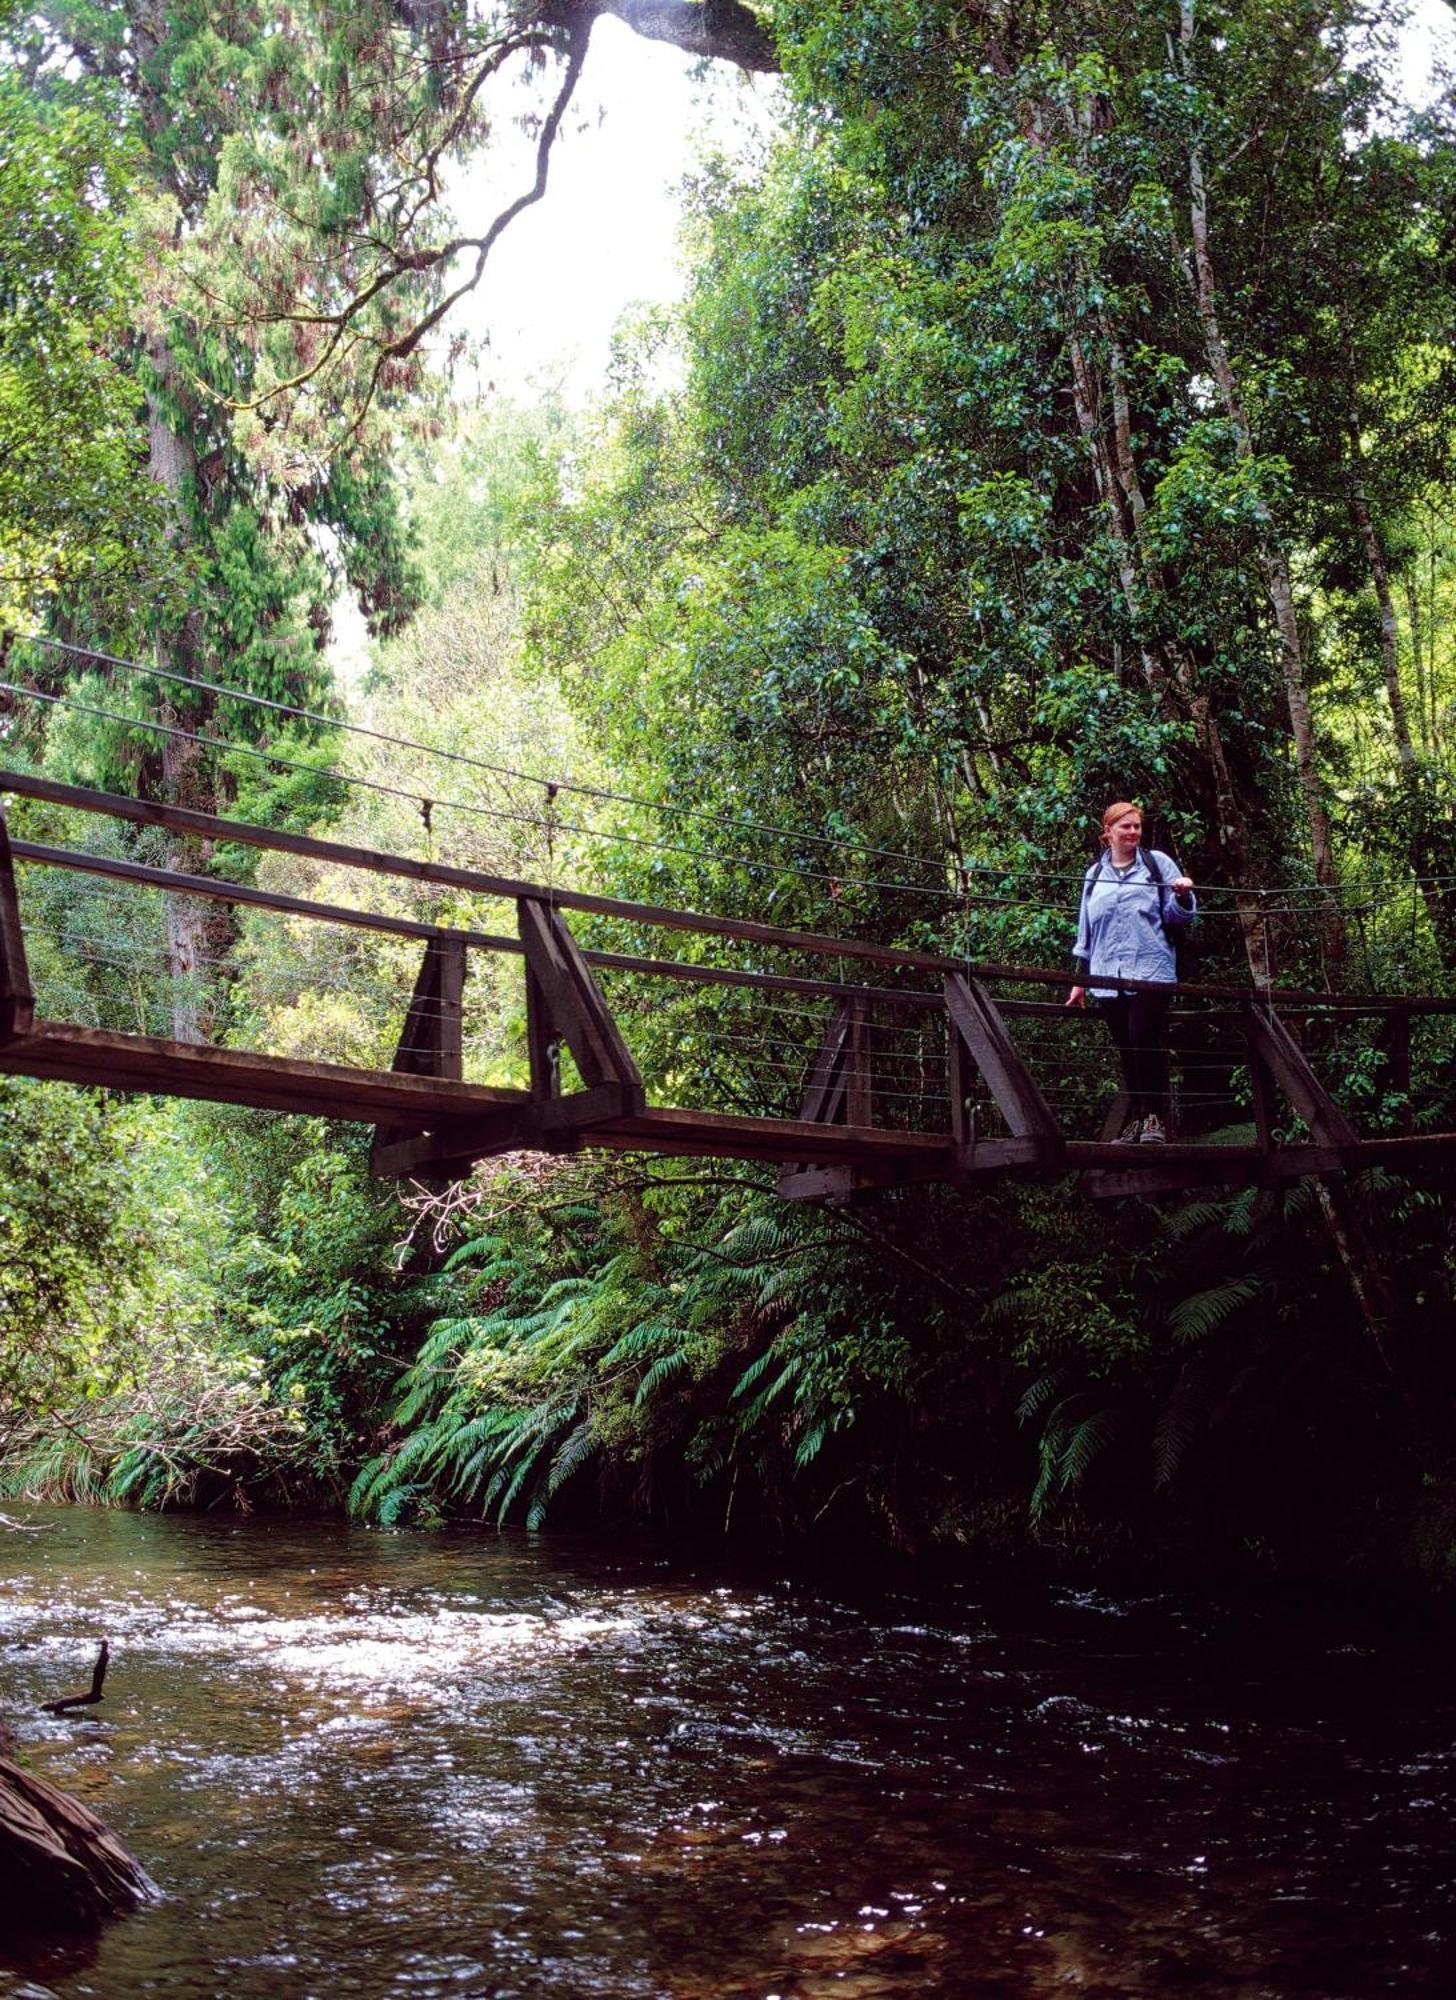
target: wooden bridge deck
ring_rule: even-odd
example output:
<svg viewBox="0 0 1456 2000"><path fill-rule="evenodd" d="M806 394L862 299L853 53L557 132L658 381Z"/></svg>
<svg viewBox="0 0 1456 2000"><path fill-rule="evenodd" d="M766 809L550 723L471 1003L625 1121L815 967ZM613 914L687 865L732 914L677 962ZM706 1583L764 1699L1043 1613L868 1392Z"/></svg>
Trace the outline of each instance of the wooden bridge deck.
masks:
<svg viewBox="0 0 1456 2000"><path fill-rule="evenodd" d="M1116 1196L1212 1183L1257 1183L1375 1166L1429 1169L1456 1165L1456 1131L1416 1131L1411 1106L1411 1021L1456 1012L1453 1000L1295 993L1194 985L1178 989L1233 1038L1247 1083L1246 1144L1188 1138L1156 1148L1112 1143L1120 1107L1113 1105L1098 1140L1066 1132L1017 1041L1029 1029L1064 1033L1067 976L1029 967L979 966L930 953L628 903L363 849L1 771L0 790L70 808L516 904L515 935L391 915L65 848L11 840L0 819L0 1072L365 1122L376 1128L372 1162L381 1175L454 1175L484 1156L521 1149L569 1152L583 1146L766 1162L780 1167L781 1194L812 1200L905 1183L967 1183L1005 1174L1083 1173L1092 1191ZM392 1069L369 1069L38 1017L31 985L15 862L415 941L424 953ZM823 1009L822 1033L803 1057L797 1115L649 1103L624 1027L629 1015L608 1005L602 982L621 976L749 997L778 996ZM529 1086L514 1088L465 1080L461 1023L467 969L480 954L524 959ZM1374 1024L1385 1083L1404 1108L1401 1131L1359 1132L1318 1077L1301 1042L1300 1023ZM728 965L582 949L566 923L565 909L751 947L753 964ZM877 1097L874 1052L890 1021L914 1023L918 1083ZM774 953L871 965L881 984L764 968ZM926 1125L926 1065L932 1056L945 1067L938 1130ZM563 1061L569 1057L579 1088L563 1085Z"/></svg>

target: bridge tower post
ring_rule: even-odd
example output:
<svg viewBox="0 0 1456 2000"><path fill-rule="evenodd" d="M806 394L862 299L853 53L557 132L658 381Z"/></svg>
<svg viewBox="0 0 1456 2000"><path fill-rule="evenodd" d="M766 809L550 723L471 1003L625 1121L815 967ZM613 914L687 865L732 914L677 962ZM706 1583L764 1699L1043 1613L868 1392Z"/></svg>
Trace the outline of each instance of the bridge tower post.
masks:
<svg viewBox="0 0 1456 2000"><path fill-rule="evenodd" d="M32 1032L35 1008L22 929L12 851L4 814L0 811L0 1044L23 1039Z"/></svg>

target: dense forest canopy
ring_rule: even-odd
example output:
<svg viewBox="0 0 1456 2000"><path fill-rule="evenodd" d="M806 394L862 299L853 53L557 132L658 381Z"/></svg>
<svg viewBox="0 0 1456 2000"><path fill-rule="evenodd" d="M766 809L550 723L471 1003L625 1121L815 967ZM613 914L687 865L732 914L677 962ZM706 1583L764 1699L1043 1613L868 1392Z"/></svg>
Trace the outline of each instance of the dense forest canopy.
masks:
<svg viewBox="0 0 1456 2000"><path fill-rule="evenodd" d="M1210 974L1248 982L1449 992L1456 973L1453 324L1456 176L1451 93L1414 112L1394 89L1395 10L1251 0L1051 6L882 0L288 8L50 0L6 13L0 108L0 566L7 628L6 761L171 802L650 900L996 959L1061 964L1102 804L1131 797L1203 886L1200 953ZM7 1214L1 1478L132 1499L342 1497L373 1519L429 1518L450 1507L539 1522L567 1506L928 1544L1086 1548L1194 1542L1297 1560L1449 1563L1449 1399L1450 1214L1438 1187L1393 1179L1097 1208L1068 1187L890 1193L845 1208L786 1209L751 1165L517 1158L444 1193L371 1183L351 1127L0 1085L0 1159L27 1197ZM458 306L567 143L601 14L699 56L782 77L782 128L760 158L705 164L686 193L686 299L626 329L598 404L457 407ZM32 960L55 1014L339 1060L388 1062L409 957L312 950L265 919L158 895L125 908L65 879L36 880ZM767 1088L752 1049L706 1035L686 998L644 1025L648 1083L704 1077L744 1106ZM235 877L258 862L185 835L106 833L34 804L11 816L33 834ZM519 122L525 76L532 172L493 215L452 214L453 171ZM506 983L482 996L476 1059L498 1081L521 1073L520 1001ZM344 593L372 635L366 678L336 681L329 638ZM1410 1109L1353 1058L1341 1083L1392 1122ZM358 890L271 858L269 882L346 901ZM1450 1125L1449 1089L1411 1114Z"/></svg>

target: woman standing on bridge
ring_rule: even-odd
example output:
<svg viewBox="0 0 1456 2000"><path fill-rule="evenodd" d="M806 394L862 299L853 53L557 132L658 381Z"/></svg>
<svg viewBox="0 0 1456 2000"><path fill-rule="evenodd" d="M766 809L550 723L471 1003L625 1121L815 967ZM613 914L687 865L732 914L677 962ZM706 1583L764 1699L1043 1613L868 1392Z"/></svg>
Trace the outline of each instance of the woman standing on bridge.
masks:
<svg viewBox="0 0 1456 2000"><path fill-rule="evenodd" d="M1197 911L1192 882L1167 853L1142 847L1142 813L1136 804L1121 800L1107 806L1102 823L1103 852L1084 874L1074 958L1079 982L1069 992L1067 1006L1084 1007L1089 984L1119 977L1168 984L1178 978L1172 932L1191 923ZM1098 983L1091 994L1118 1048L1130 1114L1120 1140L1159 1143L1165 1141L1168 1092L1166 1025L1172 994L1151 991L1126 991Z"/></svg>

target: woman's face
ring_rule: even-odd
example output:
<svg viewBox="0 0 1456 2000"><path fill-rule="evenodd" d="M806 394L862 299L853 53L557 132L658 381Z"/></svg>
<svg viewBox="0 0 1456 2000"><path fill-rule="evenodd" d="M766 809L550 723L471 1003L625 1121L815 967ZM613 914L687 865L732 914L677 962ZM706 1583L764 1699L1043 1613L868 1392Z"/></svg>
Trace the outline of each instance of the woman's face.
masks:
<svg viewBox="0 0 1456 2000"><path fill-rule="evenodd" d="M1113 822L1108 830L1111 843L1125 850L1133 849L1140 844L1142 832L1142 816L1137 810L1131 810Z"/></svg>

